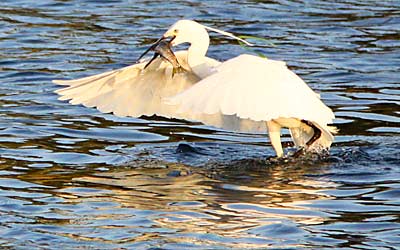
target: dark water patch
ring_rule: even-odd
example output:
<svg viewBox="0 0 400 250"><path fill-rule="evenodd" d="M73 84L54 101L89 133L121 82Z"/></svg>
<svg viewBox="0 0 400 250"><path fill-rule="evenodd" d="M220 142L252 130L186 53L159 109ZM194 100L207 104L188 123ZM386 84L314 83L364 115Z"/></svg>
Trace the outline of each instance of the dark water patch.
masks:
<svg viewBox="0 0 400 250"><path fill-rule="evenodd" d="M399 43L399 21L398 4L394 1L267 1L107 1L4 0L0 5L0 247L7 249L63 248L125 249L304 249L399 249L398 215L400 179L399 138ZM73 79L132 64L141 52L179 18L192 18L208 25L238 34L265 37L275 45L255 49L272 59L283 60L310 85L336 113L335 124L340 130L329 156L321 157L306 155L300 158L275 161L270 158L274 153L266 136L234 133L194 123L157 117L122 118L59 101L53 91L59 88L50 82L54 79ZM208 56L222 61L247 52L234 42L213 33ZM281 135L287 152L293 152L287 130Z"/></svg>
<svg viewBox="0 0 400 250"><path fill-rule="evenodd" d="M5 79L15 78L24 79L33 77L42 76L49 76L49 73L40 72L30 71L23 71L21 72L15 72L9 73L5 75L0 76L0 78Z"/></svg>

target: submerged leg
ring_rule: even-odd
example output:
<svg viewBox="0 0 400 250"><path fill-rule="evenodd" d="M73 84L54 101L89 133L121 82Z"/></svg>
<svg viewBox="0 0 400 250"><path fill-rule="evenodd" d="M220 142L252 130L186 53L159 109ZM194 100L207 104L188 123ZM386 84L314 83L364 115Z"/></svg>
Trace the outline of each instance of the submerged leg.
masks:
<svg viewBox="0 0 400 250"><path fill-rule="evenodd" d="M277 123L271 120L266 122L267 127L269 136L272 146L274 149L278 158L283 156L283 151L281 142L280 138L280 134L281 126Z"/></svg>
<svg viewBox="0 0 400 250"><path fill-rule="evenodd" d="M302 120L300 121L313 129L313 136L306 142L306 146L309 147L316 141L320 138L322 134L321 130L317 127L311 122L306 120ZM298 157L303 153L305 148L303 147L301 148L293 154L293 157Z"/></svg>

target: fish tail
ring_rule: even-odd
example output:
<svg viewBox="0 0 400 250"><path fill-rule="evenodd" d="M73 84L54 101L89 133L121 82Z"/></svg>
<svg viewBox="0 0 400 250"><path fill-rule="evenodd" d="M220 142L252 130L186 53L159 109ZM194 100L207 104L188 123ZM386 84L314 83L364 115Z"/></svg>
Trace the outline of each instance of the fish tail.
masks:
<svg viewBox="0 0 400 250"><path fill-rule="evenodd" d="M174 67L172 71L172 76L173 78L176 73L180 74L181 73L186 73L184 72L188 71L181 66L177 66L179 67Z"/></svg>

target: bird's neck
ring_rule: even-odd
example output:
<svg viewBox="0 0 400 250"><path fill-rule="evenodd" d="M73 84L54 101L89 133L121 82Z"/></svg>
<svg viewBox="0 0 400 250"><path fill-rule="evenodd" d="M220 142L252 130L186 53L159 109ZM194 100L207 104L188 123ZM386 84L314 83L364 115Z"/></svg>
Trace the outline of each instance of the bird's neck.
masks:
<svg viewBox="0 0 400 250"><path fill-rule="evenodd" d="M205 35L199 36L194 39L193 40L188 50L187 60L189 65L192 70L198 77L203 78L209 75L210 75L210 69L208 65L207 66L206 56L205 56L209 46L209 37L207 33Z"/></svg>

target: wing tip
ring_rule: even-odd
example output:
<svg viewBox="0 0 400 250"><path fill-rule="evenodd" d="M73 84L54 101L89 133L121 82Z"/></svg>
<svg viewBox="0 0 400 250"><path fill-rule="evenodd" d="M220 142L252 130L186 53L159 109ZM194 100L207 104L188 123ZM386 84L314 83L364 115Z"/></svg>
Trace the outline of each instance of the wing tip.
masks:
<svg viewBox="0 0 400 250"><path fill-rule="evenodd" d="M54 79L53 78L52 83L59 85L70 85L69 81L70 82L71 81L67 80Z"/></svg>

